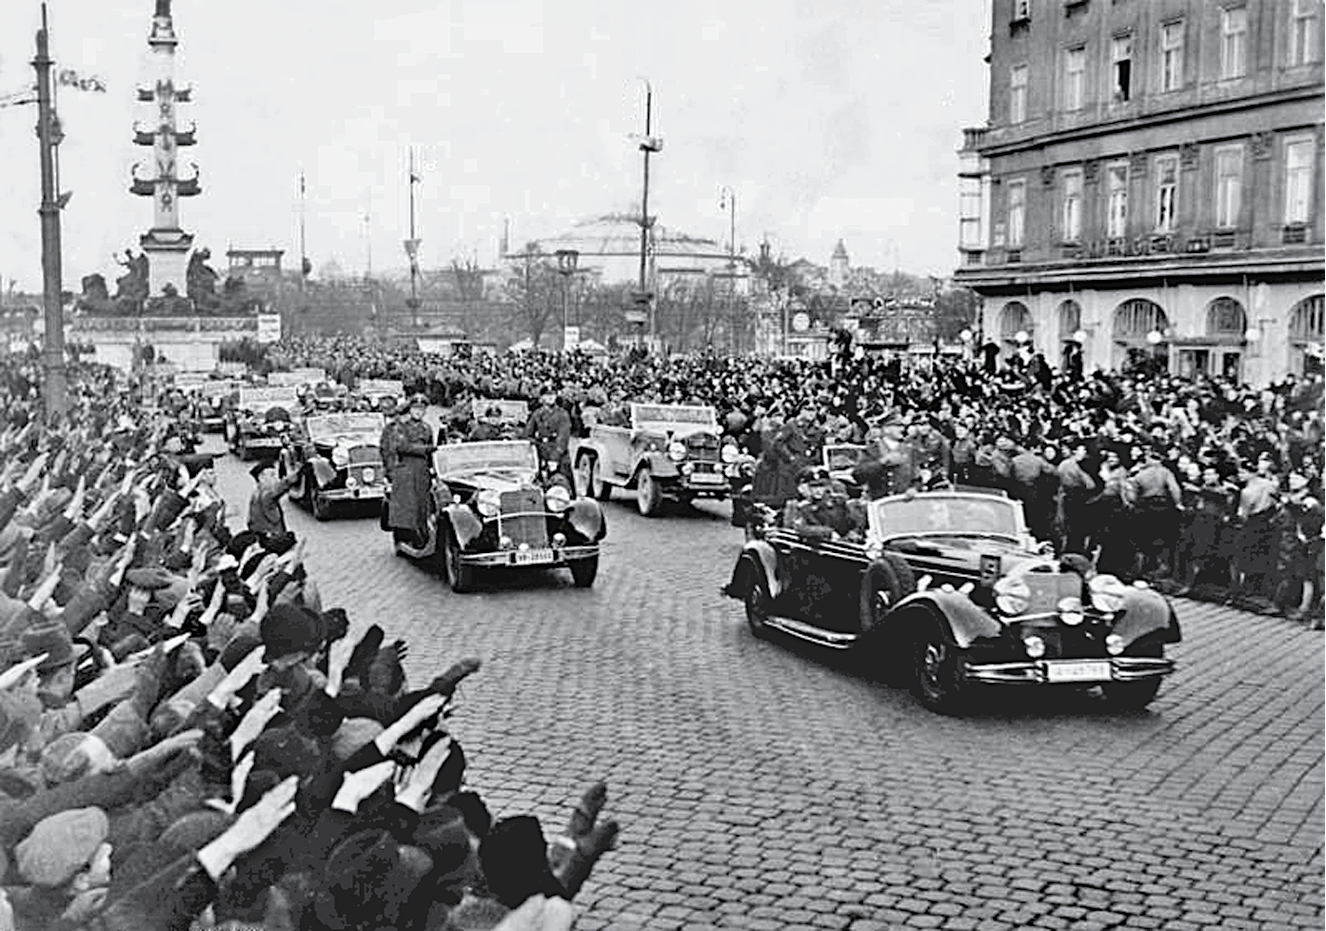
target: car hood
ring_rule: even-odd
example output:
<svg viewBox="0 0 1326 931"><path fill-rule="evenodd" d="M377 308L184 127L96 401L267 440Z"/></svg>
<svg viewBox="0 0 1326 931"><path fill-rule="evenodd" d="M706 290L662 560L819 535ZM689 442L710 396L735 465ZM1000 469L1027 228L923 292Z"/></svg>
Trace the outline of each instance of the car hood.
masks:
<svg viewBox="0 0 1326 931"><path fill-rule="evenodd" d="M345 435L334 437L315 437L312 442L319 448L325 448L329 449L339 445L347 447L377 446L379 439L377 435Z"/></svg>

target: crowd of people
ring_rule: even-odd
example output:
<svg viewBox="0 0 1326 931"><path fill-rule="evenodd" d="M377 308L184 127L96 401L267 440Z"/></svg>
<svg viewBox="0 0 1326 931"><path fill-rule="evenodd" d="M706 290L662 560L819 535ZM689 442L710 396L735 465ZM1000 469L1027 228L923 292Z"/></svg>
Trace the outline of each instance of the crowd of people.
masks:
<svg viewBox="0 0 1326 931"><path fill-rule="evenodd" d="M190 451L171 404L149 404L127 377L101 366L71 365L68 413L47 416L34 359L5 363L0 401L0 929L186 929L192 927L291 929L553 929L573 926L573 899L599 858L616 844L618 823L601 817L608 788L601 782L587 788L565 823L548 832L533 814L495 815L465 781L466 761L451 715L456 688L482 664L466 657L419 685L407 678L408 644L376 622L324 604L305 560L308 545L259 507L249 516L217 493L212 457Z"/></svg>
<svg viewBox="0 0 1326 931"><path fill-rule="evenodd" d="M639 353L609 360L580 354L527 353L448 359L349 338L301 338L282 343L278 352L293 365L320 366L349 384L360 378L396 378L450 411L462 431L474 398L537 398L554 390L579 436L595 421L619 422L631 401L713 405L725 429L759 460L755 495L775 507L796 496L804 469L818 466L825 442L861 444L877 467L868 469L879 493L951 483L999 488L1022 501L1030 530L1065 551L1089 555L1100 570L1147 580L1172 593L1232 603L1254 611L1279 613L1320 626L1322 613L1323 381L1320 372L1257 388L1220 377L1182 378L1151 367L1129 373L1053 371L1039 355L1007 352L1005 360L948 358L918 365L845 349L826 362L737 358L706 353L667 358Z"/></svg>

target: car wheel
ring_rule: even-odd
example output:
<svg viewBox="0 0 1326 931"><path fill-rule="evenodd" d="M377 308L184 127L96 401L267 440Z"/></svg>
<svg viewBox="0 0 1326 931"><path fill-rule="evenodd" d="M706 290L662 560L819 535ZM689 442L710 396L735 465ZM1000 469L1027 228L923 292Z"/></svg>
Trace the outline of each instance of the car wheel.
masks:
<svg viewBox="0 0 1326 931"><path fill-rule="evenodd" d="M593 456L590 462L590 476L589 481L590 493L597 501L609 501L612 494L612 485L604 480L602 474L602 467L598 457Z"/></svg>
<svg viewBox="0 0 1326 931"><path fill-rule="evenodd" d="M316 491L310 491L311 503L311 508L314 518L319 521L327 521L332 515L332 502L323 495Z"/></svg>
<svg viewBox="0 0 1326 931"><path fill-rule="evenodd" d="M599 558L597 554L593 556L572 561L569 565L574 584L577 588L589 588L594 584L598 570Z"/></svg>
<svg viewBox="0 0 1326 931"><path fill-rule="evenodd" d="M447 581L453 591L461 594L470 592L473 588L473 567L465 565L461 559L461 549L453 534L448 531L443 538L443 560Z"/></svg>
<svg viewBox="0 0 1326 931"><path fill-rule="evenodd" d="M1159 677L1137 681L1102 683L1101 690L1106 702L1113 708L1120 711L1139 711L1145 708L1155 699L1161 683Z"/></svg>
<svg viewBox="0 0 1326 931"><path fill-rule="evenodd" d="M750 567L748 571L750 578L743 599L747 621L752 633L758 638L767 638L769 631L768 622L772 601L767 584L759 570Z"/></svg>
<svg viewBox="0 0 1326 931"><path fill-rule="evenodd" d="M924 706L932 711L944 714L953 714L960 710L963 698L959 651L940 621L934 620L924 626L916 640L914 692Z"/></svg>
<svg viewBox="0 0 1326 931"><path fill-rule="evenodd" d="M652 477L651 471L647 466L639 472L637 480L637 507L640 514L646 517L656 516L661 508L662 500L662 491Z"/></svg>

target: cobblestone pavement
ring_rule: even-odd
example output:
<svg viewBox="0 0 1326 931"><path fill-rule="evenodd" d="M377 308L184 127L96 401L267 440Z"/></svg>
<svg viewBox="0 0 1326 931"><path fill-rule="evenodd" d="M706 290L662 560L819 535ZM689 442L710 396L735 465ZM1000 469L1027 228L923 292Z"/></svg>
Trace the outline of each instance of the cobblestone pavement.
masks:
<svg viewBox="0 0 1326 931"><path fill-rule="evenodd" d="M624 826L620 848L605 857L580 895L582 929L778 929L1319 928L1323 925L1323 638L1289 622L1191 602L1177 603L1185 640L1172 650L1180 665L1146 714L1113 714L1092 700L996 699L972 717L956 720L928 713L911 696L817 650L751 637L737 602L719 596L742 541L719 503L646 521L621 497L607 506L609 533L596 586L580 591L555 573L507 582L468 596L455 596L435 574L394 555L371 516L319 524L288 503L290 527L310 540L310 563L328 606L344 605L357 625L376 621L411 644L407 669L418 683L466 654L483 658L485 668L462 687L452 727L468 753L468 778L498 816L531 811L550 829L561 826L579 791L599 777L610 784L607 812ZM252 479L227 455L219 462L222 489L242 522Z"/></svg>

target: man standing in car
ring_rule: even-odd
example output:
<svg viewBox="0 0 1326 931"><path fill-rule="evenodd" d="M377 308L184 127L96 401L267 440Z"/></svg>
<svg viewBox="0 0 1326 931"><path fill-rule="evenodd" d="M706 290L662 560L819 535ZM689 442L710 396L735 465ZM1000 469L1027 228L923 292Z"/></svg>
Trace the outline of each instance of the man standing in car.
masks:
<svg viewBox="0 0 1326 931"><path fill-rule="evenodd" d="M394 436L396 465L391 472L392 489L388 514L389 527L397 537L415 546L426 545L428 537L427 518L431 488L432 454L436 448L431 428L424 419L427 407L427 398L420 393L411 398L408 416L399 423Z"/></svg>
<svg viewBox="0 0 1326 931"><path fill-rule="evenodd" d="M550 385L545 385L540 394L540 406L532 412L525 427L524 436L535 442L541 462L550 470L559 473L566 479L568 487L574 491L575 485L569 458L569 447L571 432L571 420L568 412L558 404L556 390Z"/></svg>

